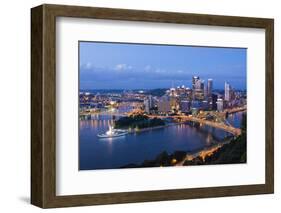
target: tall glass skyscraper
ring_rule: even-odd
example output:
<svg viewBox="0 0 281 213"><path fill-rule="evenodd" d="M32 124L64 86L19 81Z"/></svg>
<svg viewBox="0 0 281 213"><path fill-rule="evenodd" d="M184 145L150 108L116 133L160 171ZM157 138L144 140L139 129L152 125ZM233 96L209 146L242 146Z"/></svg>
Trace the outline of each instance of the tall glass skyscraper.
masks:
<svg viewBox="0 0 281 213"><path fill-rule="evenodd" d="M230 101L231 97L231 87L229 83L227 82L225 82L225 99L226 101Z"/></svg>
<svg viewBox="0 0 281 213"><path fill-rule="evenodd" d="M210 97L212 96L213 83L213 79L208 79L207 84L207 96Z"/></svg>

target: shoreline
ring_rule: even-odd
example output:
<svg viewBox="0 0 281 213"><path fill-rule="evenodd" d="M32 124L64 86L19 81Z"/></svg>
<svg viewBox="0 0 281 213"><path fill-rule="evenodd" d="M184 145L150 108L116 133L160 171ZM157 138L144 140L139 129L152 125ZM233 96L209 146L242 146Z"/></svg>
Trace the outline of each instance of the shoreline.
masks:
<svg viewBox="0 0 281 213"><path fill-rule="evenodd" d="M228 139L226 140L228 141L220 142L218 143L204 148L199 151L199 150L192 152L187 153L185 158L180 162L175 165L176 166L183 166L184 162L187 160L192 160L200 156L204 160L206 156L210 156L211 155L216 151L225 145L230 143L232 141L233 137Z"/></svg>
<svg viewBox="0 0 281 213"><path fill-rule="evenodd" d="M186 152L186 154L184 158L180 161L175 164L167 166L164 167L189 166L183 164L187 161L191 161L200 156L203 160L204 162L205 160L205 158L211 156L215 152L221 148L225 145L230 143L232 141L233 137L231 138L226 139L226 141L215 144L208 147L205 147L202 149L189 152L182 150L176 150L179 152ZM141 164L137 164L131 163L133 164L129 164L118 167L121 168L145 168L147 166L141 166ZM144 162L147 161L153 161L154 159L150 160L144 160ZM148 166L151 167L158 167L158 165L156 166ZM170 156L174 154L175 152L171 153L173 154L169 154ZM159 153L156 157L160 154L162 153ZM135 165L132 167L131 166L131 165ZM191 166L193 165L188 165ZM162 167L161 165L160 167Z"/></svg>

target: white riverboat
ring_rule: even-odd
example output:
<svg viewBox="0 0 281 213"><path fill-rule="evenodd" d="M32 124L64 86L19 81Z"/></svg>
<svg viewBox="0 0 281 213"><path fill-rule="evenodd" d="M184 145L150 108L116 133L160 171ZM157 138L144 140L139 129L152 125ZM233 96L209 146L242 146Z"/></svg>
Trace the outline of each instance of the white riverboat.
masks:
<svg viewBox="0 0 281 213"><path fill-rule="evenodd" d="M115 129L111 126L109 126L109 130L106 133L102 134L100 134L96 135L100 138L110 138L123 136L129 133L128 132L127 130Z"/></svg>

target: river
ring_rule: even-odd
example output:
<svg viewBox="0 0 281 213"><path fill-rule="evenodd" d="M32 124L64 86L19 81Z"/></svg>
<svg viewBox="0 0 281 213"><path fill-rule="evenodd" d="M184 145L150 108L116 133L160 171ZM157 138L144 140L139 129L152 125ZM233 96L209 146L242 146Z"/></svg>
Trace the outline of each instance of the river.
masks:
<svg viewBox="0 0 281 213"><path fill-rule="evenodd" d="M223 141L225 137L230 135L230 134L218 129L206 126L198 127L194 127L187 124L182 124L140 133L136 133L114 138L98 138L96 134L103 133L108 130L109 125L113 123L112 116L108 115L94 115L91 120L80 120L79 145L79 169L82 170L105 169L115 169L131 163L141 163L145 160L152 160L161 152L166 151L170 154L177 150L181 150L193 152ZM240 127L242 112L231 114L228 119L229 123L236 127Z"/></svg>

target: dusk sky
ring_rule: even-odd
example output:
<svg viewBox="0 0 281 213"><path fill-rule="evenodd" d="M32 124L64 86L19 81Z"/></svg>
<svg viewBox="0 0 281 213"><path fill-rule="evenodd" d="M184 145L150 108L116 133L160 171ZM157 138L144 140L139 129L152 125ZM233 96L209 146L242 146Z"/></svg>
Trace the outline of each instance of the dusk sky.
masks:
<svg viewBox="0 0 281 213"><path fill-rule="evenodd" d="M213 78L213 89L223 89L225 81L229 82L235 89L246 89L246 54L247 50L244 48L224 48L204 47L184 46L152 45L91 42L79 42L80 60L80 89L84 90L97 89L145 89L166 88L183 85L191 87L192 76L198 76L206 82L208 78Z"/></svg>

